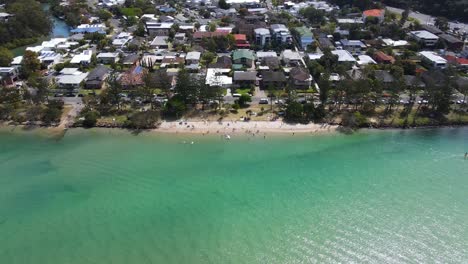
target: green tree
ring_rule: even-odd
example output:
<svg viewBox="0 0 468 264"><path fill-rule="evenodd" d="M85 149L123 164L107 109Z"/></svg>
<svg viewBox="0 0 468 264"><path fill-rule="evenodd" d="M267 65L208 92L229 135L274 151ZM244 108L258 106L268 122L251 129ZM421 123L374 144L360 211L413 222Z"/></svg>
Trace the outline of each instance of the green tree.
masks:
<svg viewBox="0 0 468 264"><path fill-rule="evenodd" d="M10 66L11 61L13 60L13 56L12 52L5 48L0 47L0 67L6 67Z"/></svg>
<svg viewBox="0 0 468 264"><path fill-rule="evenodd" d="M95 126L99 117L99 113L97 111L89 110L84 114L83 126L88 128L93 127Z"/></svg>
<svg viewBox="0 0 468 264"><path fill-rule="evenodd" d="M28 78L31 74L41 69L41 64L38 58L37 53L27 50L26 50L23 56L23 59L21 63L21 73L24 78Z"/></svg>
<svg viewBox="0 0 468 264"><path fill-rule="evenodd" d="M246 94L242 94L237 101L237 103L238 103L240 107L247 107L249 102L253 101L252 100L250 95Z"/></svg>
<svg viewBox="0 0 468 264"><path fill-rule="evenodd" d="M198 96L198 86L196 80L193 79L185 68L182 68L178 73L177 79L177 83L174 89L176 94L178 95L180 99L182 99L186 106L187 105L195 103L196 103Z"/></svg>
<svg viewBox="0 0 468 264"><path fill-rule="evenodd" d="M219 8L224 9L229 9L230 7L229 3L228 5L226 1L227 0L219 0L218 3Z"/></svg>
<svg viewBox="0 0 468 264"><path fill-rule="evenodd" d="M435 26L442 30L443 31L447 31L449 28L449 22L447 18L439 16L435 20Z"/></svg>
<svg viewBox="0 0 468 264"><path fill-rule="evenodd" d="M288 121L296 122L300 122L303 121L303 105L295 101L291 101L293 102L289 102L286 108L285 115L285 119Z"/></svg>

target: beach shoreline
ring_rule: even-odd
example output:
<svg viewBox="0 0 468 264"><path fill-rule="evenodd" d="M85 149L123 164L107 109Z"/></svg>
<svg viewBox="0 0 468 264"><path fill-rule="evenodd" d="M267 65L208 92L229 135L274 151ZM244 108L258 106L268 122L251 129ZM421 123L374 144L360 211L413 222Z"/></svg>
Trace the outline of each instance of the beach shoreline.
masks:
<svg viewBox="0 0 468 264"><path fill-rule="evenodd" d="M167 133L200 134L221 134L225 135L234 134L257 134L261 135L270 133L279 134L304 133L315 133L319 134L336 132L339 126L326 124L316 124L312 123L308 124L291 124L280 121L248 121L250 122L236 121L207 122L199 121L174 121L170 122L162 122L157 128L149 130L152 132Z"/></svg>

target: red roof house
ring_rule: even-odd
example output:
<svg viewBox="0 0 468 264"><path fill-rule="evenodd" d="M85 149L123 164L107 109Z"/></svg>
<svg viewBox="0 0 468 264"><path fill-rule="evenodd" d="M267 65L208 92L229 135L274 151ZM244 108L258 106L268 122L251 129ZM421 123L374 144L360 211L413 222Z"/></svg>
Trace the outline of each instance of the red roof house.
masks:
<svg viewBox="0 0 468 264"><path fill-rule="evenodd" d="M245 34L235 34L233 35L235 40L236 46L238 48L249 48L250 46L249 41L248 43L247 38Z"/></svg>
<svg viewBox="0 0 468 264"><path fill-rule="evenodd" d="M365 10L363 13L363 20L366 21L368 17L374 17L378 18L379 22L383 22L385 13L385 10L383 9L371 9L369 10Z"/></svg>

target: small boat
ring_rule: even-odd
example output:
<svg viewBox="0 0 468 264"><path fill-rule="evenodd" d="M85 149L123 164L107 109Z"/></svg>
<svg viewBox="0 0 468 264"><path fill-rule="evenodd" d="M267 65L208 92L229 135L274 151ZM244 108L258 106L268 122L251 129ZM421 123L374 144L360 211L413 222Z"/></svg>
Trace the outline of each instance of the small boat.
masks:
<svg viewBox="0 0 468 264"><path fill-rule="evenodd" d="M232 139L231 138L230 135L226 134L228 135L225 135L225 139L228 140Z"/></svg>

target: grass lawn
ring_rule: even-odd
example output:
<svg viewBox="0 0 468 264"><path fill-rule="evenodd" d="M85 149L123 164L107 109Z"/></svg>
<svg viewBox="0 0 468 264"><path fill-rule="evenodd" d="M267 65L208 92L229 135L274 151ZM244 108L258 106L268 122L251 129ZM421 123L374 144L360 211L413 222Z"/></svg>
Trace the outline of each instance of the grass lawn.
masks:
<svg viewBox="0 0 468 264"><path fill-rule="evenodd" d="M236 93L243 95L244 94L248 94L252 91L251 90L250 88L238 88L240 89L236 89L235 92Z"/></svg>

